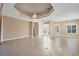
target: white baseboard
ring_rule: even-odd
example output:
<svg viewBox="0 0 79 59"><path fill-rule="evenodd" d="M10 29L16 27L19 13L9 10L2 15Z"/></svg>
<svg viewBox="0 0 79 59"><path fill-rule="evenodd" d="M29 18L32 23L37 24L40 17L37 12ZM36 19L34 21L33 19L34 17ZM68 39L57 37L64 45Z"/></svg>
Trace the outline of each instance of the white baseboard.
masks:
<svg viewBox="0 0 79 59"><path fill-rule="evenodd" d="M77 37L79 35L39 35L42 36L52 36L50 37L54 36L55 38L55 36L66 37Z"/></svg>
<svg viewBox="0 0 79 59"><path fill-rule="evenodd" d="M51 35L51 37L54 36L66 37L77 37L77 35Z"/></svg>
<svg viewBox="0 0 79 59"><path fill-rule="evenodd" d="M18 39L25 38L29 37L29 35L26 36L18 37L6 39L3 39L3 42L6 41Z"/></svg>

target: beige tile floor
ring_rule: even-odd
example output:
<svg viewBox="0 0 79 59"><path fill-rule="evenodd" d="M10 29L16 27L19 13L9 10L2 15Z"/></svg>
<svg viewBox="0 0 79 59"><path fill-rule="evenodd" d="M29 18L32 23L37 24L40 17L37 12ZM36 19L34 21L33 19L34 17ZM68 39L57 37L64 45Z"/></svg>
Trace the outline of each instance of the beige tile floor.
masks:
<svg viewBox="0 0 79 59"><path fill-rule="evenodd" d="M56 36L52 37L48 36L42 36L44 37L35 38L37 37L33 38L26 38L14 40L7 41L1 44L0 47L0 56L78 56L79 54L79 38L77 37L66 37L58 36L60 37Z"/></svg>

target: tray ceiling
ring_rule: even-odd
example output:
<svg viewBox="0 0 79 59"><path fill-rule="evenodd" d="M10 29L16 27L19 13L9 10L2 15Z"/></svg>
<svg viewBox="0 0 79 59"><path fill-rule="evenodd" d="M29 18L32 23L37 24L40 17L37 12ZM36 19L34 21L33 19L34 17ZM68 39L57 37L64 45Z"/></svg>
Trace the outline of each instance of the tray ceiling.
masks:
<svg viewBox="0 0 79 59"><path fill-rule="evenodd" d="M52 5L49 3L16 3L15 6L16 10L23 14L27 16L29 16L29 18L41 18L51 14L52 13L54 9ZM32 17L35 15L36 13L36 17Z"/></svg>
<svg viewBox="0 0 79 59"><path fill-rule="evenodd" d="M53 5L54 7L53 6L54 10L53 12L49 12L48 14L43 16L42 18L40 15L40 19L30 19L31 17L33 16L27 16L27 14L25 13L24 12L25 11L26 12L25 10L24 9L26 8L22 9L24 10L22 13L22 11L20 12L21 11L17 11L19 10L15 8L16 4L17 3L3 3L3 7L1 13L2 16L7 16L15 18L18 20L29 21L63 21L72 20L79 19L79 3L51 3L52 7ZM31 10L35 12L37 11ZM41 3L40 5L42 5ZM47 8L46 6L45 8ZM27 4L27 3L26 2L26 4ZM39 9L40 9L40 8L39 7ZM34 15L35 15L35 14L34 13ZM51 16L48 16L49 15ZM46 18L46 16L47 16L47 17ZM29 18L29 17L30 17L30 18Z"/></svg>

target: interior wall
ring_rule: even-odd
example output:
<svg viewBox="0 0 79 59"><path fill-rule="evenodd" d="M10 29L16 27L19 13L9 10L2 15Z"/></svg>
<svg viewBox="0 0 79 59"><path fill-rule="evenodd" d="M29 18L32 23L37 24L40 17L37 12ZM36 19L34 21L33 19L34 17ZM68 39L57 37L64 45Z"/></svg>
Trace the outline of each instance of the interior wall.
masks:
<svg viewBox="0 0 79 59"><path fill-rule="evenodd" d="M1 41L1 16L0 18L0 43Z"/></svg>
<svg viewBox="0 0 79 59"><path fill-rule="evenodd" d="M29 26L30 22L28 21L17 20L13 18L5 16L3 16L3 40L5 41L11 39L9 40L14 39L26 37L29 37L30 32L29 34L30 29L29 31L30 26L29 28Z"/></svg>
<svg viewBox="0 0 79 59"><path fill-rule="evenodd" d="M32 21L30 21L29 28L30 26L29 33L30 37L32 37Z"/></svg>
<svg viewBox="0 0 79 59"><path fill-rule="evenodd" d="M18 38L18 37L29 37L30 35L32 35L32 22L31 21L29 22L29 21L27 21L26 22L21 20L16 20L16 19L10 17L7 17L7 16L3 16L3 40L6 41L8 39ZM55 33L53 29L54 29L55 24L58 24L60 28L60 33L58 35L68 35L68 33L66 32L66 26L67 24L77 24L77 29L78 31L77 31L78 33L73 35L78 35L79 36L79 19L76 20L62 21L62 22L48 22L49 23L49 31L50 31L50 35L56 35L57 33ZM39 36L43 35L43 24L44 24L44 22L39 22L38 26L36 25L36 30L38 28L38 31L37 32L39 33ZM39 28L38 27L39 27Z"/></svg>
<svg viewBox="0 0 79 59"><path fill-rule="evenodd" d="M79 35L79 19L75 20L71 20L67 21L56 22L52 22L48 23L50 24L50 34L53 35L57 35L57 33L54 32L54 27L57 23L59 25L60 29L60 33L58 33L58 35ZM77 24L77 33L73 34L71 34L67 33L66 26L68 24Z"/></svg>
<svg viewBox="0 0 79 59"><path fill-rule="evenodd" d="M43 22L39 22L39 36L42 36L43 34Z"/></svg>

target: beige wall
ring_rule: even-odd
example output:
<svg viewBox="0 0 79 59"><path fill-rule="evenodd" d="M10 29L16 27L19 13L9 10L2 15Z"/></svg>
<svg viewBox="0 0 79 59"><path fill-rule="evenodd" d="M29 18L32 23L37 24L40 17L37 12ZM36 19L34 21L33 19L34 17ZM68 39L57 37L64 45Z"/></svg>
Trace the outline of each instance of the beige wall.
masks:
<svg viewBox="0 0 79 59"><path fill-rule="evenodd" d="M48 23L50 24L50 34L53 35L58 35L56 34L63 35L79 35L79 19L75 20L66 21L58 22L52 22ZM77 34L68 34L66 30L66 25L68 24L77 24ZM56 33L53 31L55 24L58 24L60 27L60 33Z"/></svg>
<svg viewBox="0 0 79 59"><path fill-rule="evenodd" d="M30 27L29 31L29 35L32 36L32 20L29 25L29 29Z"/></svg>
<svg viewBox="0 0 79 59"><path fill-rule="evenodd" d="M27 21L17 20L13 18L4 16L3 19L3 39L4 41L8 39L10 39L22 37L28 37L29 35L29 23L31 23Z"/></svg>
<svg viewBox="0 0 79 59"><path fill-rule="evenodd" d="M4 41L8 39L11 39L21 37L26 37L30 35L32 35L32 22L27 21L17 20L13 18L4 16L3 19L3 37ZM55 24L59 24L60 28L60 32L59 35L68 35L68 33L66 31L66 24L71 24L69 23L77 24L77 26L78 34L74 34L74 35L78 35L79 37L79 20L72 20L70 21L55 22L48 22L50 26L49 28L51 36L52 35L56 35L58 34L53 31ZM43 35L43 26L44 22L40 22L39 25L38 31L39 29L38 33L39 31L39 36L42 35ZM38 27L38 26L37 25L37 27Z"/></svg>
<svg viewBox="0 0 79 59"><path fill-rule="evenodd" d="M1 16L0 18L0 43L1 41Z"/></svg>
<svg viewBox="0 0 79 59"><path fill-rule="evenodd" d="M43 34L43 22L39 22L39 36L42 36Z"/></svg>

